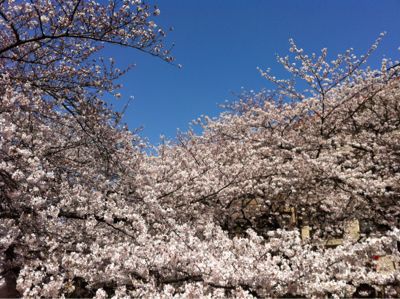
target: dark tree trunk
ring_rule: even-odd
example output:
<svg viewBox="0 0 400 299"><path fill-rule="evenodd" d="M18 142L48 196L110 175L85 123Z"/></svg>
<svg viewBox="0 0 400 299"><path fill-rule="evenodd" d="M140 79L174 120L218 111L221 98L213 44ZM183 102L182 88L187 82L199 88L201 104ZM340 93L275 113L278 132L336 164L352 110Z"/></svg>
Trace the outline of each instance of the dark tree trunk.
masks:
<svg viewBox="0 0 400 299"><path fill-rule="evenodd" d="M21 296L17 290L16 287L16 282L17 276L14 272L14 271L9 270L11 271L6 272L3 277L5 281L5 283L0 285L0 298L20 298Z"/></svg>

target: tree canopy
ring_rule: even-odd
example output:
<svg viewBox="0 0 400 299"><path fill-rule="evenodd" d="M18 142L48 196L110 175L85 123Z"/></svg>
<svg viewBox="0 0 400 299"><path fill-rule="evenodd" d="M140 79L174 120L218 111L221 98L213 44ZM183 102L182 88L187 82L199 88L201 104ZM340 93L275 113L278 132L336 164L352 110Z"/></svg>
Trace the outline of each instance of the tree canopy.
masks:
<svg viewBox="0 0 400 299"><path fill-rule="evenodd" d="M89 60L104 42L121 45L147 52L170 62L171 58L161 43L163 32L158 30L151 18L161 12L137 1L110 1L107 5L94 1L74 0L66 1L40 0L28 2L0 0L0 98L0 274L6 287L15 283L15 294L25 297L148 297L155 298L188 297L237 298L351 296L375 291L392 298L400 295L399 249L400 141L400 92L399 65L385 58L379 71L364 67L368 57L378 45L381 36L364 56L358 57L350 50L329 62L327 49L309 55L290 40L290 55L277 58L292 77L279 80L269 72L260 70L262 76L276 85L274 90L244 93L217 118L202 117L196 122L204 129L200 135L190 131L162 144L153 156L144 150L147 145L133 132L120 125L120 116L109 109L101 98L103 92L116 92L115 79L124 72L109 69L110 65ZM345 228L356 222L356 232Z"/></svg>

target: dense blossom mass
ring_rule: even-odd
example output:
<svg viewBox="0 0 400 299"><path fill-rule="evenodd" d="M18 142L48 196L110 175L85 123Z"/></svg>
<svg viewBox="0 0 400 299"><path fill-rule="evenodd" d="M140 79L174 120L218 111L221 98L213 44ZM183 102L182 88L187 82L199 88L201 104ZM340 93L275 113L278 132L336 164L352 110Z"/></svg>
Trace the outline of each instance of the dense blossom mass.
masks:
<svg viewBox="0 0 400 299"><path fill-rule="evenodd" d="M377 45L380 38L366 55L358 58L350 50L330 61L326 48L318 54L307 55L290 40L290 56L277 58L292 76L288 80L277 79L268 71L260 71L277 88L256 93L244 93L216 119L204 118L195 121L204 128L200 135L190 132L178 136L174 142L166 140L152 156L141 139L120 124L120 115L111 111L100 98L103 92L115 93L114 79L123 73L109 65L89 60L103 42L131 47L171 61L161 42L163 33L151 19L161 12L137 1L111 1L106 5L91 1L70 0L66 1L40 0L28 2L7 0L0 3L0 234L0 290L15 288L13 296L34 297L61 297L236 298L352 296L379 295L390 297L400 297L400 228L400 66L384 59L380 70L362 67Z"/></svg>

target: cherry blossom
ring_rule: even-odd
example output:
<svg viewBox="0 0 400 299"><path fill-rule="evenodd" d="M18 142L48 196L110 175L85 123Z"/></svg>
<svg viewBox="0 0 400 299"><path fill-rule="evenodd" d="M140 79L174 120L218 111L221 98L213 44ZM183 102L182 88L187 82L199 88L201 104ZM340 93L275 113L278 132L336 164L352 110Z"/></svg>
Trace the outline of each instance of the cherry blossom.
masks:
<svg viewBox="0 0 400 299"><path fill-rule="evenodd" d="M245 92L217 118L203 117L193 123L203 127L201 135L191 131L178 135L175 141L166 140L150 154L149 145L120 123L121 115L110 110L102 99L102 92L110 92L119 97L114 79L122 73L104 62L90 62L89 58L106 42L134 48L171 61L160 42L163 35L152 19L161 12L139 1L110 1L107 5L94 1L0 1L0 36L3 42L0 51L0 283L21 297L84 297L207 298L326 297L348 297L371 291L386 297L398 297L400 293L399 251L400 133L400 87L398 63L385 59L377 71L364 66L368 57L377 46L381 37L364 56L357 58L350 50L330 61L326 48L319 54L307 54L290 40L290 56L277 58L293 78L283 80L275 78L270 71L261 71L262 76L276 85L273 91Z"/></svg>

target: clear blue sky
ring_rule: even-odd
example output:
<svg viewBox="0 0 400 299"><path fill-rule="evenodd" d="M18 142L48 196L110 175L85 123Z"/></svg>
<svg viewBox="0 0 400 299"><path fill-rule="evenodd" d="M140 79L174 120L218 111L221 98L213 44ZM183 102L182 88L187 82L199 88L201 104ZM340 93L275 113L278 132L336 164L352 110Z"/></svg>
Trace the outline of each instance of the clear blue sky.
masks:
<svg viewBox="0 0 400 299"><path fill-rule="evenodd" d="M124 86L122 90L123 97L116 105L116 109L126 102L131 94L135 97L125 116L125 121L132 129L143 126L142 136L148 138L151 143L158 144L161 133L169 138L174 138L177 129L187 130L189 122L203 114L213 116L220 114L218 105L226 100L235 100L234 93L239 93L241 88L257 90L267 86L267 82L261 78L255 67L270 68L277 74L285 75L275 61L275 54L288 54L288 39L292 37L305 51L317 51L326 46L331 54L336 54L352 47L359 53L364 52L382 31L387 31L387 35L379 48L372 57L371 64L376 65L384 55L400 61L400 0L240 0L172 0L156 1L148 0L153 4L157 4L162 14L156 19L163 28L174 27L174 31L167 36L167 43L175 43L173 54L177 62L185 67L179 69L159 60L134 50L114 48L105 50L104 56L114 56L120 65L135 63L136 67L121 80Z"/></svg>

